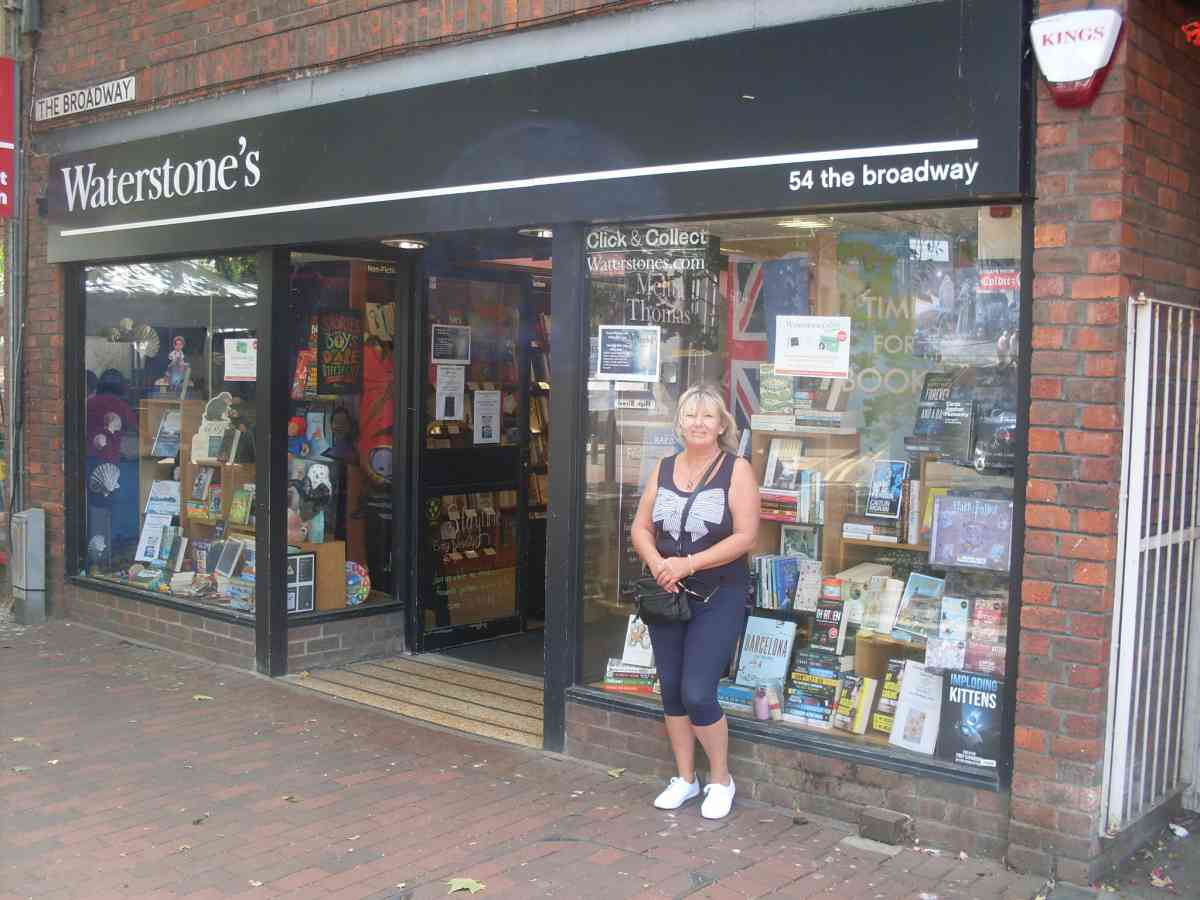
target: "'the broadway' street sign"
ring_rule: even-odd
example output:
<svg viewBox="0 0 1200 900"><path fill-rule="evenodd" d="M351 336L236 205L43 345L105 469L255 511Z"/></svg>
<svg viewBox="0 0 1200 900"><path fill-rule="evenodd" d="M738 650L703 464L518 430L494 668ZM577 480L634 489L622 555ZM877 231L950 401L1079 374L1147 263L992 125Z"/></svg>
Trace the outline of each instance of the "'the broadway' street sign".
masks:
<svg viewBox="0 0 1200 900"><path fill-rule="evenodd" d="M135 76L129 76L92 86L77 89L35 100L35 120L39 122L62 116L76 114L135 100Z"/></svg>

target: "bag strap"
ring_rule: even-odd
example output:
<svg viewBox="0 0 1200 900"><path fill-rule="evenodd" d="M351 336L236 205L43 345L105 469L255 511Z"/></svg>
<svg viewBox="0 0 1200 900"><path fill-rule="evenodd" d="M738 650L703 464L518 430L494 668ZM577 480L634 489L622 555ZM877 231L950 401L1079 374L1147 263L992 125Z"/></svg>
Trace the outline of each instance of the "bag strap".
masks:
<svg viewBox="0 0 1200 900"><path fill-rule="evenodd" d="M677 550L682 555L682 537L686 526L687 518L694 501L717 466L723 459L726 452L722 450L712 461L699 480L695 489L689 496L681 512L679 537L677 541Z"/></svg>

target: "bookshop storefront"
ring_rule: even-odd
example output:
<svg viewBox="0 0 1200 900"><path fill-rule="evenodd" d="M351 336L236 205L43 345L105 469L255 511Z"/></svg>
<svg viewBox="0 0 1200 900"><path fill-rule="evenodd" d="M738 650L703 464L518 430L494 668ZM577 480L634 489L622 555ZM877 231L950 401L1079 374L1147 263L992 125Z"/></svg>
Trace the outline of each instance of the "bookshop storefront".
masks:
<svg viewBox="0 0 1200 900"><path fill-rule="evenodd" d="M342 101L62 154L49 165L49 257L67 276L67 483L87 486L68 505L69 590L130 617L151 608L180 611L243 662L276 676L316 663L310 646L357 625L368 636L348 654L427 650L509 634L545 620L546 747L610 761L631 753L667 764L652 667L629 618L628 584L641 573L627 537L634 509L653 464L676 450L675 401L690 385L718 385L763 491L750 617L720 697L732 720L735 767L765 800L806 789L833 815L864 802L915 812L918 783L998 820L1011 769L1029 372L1028 72L1024 70L1021 3L927 3L742 33ZM893 38L920 35L921 54Z"/></svg>

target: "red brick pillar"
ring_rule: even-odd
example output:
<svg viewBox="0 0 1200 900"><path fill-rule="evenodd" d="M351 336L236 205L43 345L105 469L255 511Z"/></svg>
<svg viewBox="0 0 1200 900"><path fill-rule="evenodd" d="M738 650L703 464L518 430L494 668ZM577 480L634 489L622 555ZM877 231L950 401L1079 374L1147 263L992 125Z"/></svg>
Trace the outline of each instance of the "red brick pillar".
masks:
<svg viewBox="0 0 1200 900"><path fill-rule="evenodd" d="M1035 235L1029 469L1009 858L1015 865L1077 883L1094 881L1106 864L1101 807L1115 580L1124 380L1125 301L1139 290L1196 303L1200 279L1196 156L1192 151L1200 137L1184 110L1200 88L1200 48L1187 60L1178 5L1165 0L1111 0L1102 4L1123 13L1124 31L1102 94L1085 110L1059 110L1039 77L1037 94ZM1043 0L1038 16L1091 7L1087 0Z"/></svg>

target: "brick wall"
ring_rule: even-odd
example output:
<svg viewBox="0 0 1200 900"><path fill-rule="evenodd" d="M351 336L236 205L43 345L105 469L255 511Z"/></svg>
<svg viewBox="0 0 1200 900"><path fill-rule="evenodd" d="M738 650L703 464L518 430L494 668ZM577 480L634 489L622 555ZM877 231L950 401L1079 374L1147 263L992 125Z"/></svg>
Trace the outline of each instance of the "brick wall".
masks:
<svg viewBox="0 0 1200 900"><path fill-rule="evenodd" d="M403 649L405 613L393 612L380 615L351 618L288 628L288 670L291 675L312 668L340 665L363 658L399 654Z"/></svg>
<svg viewBox="0 0 1200 900"><path fill-rule="evenodd" d="M156 0L132 0L123 3L87 2L44 6L36 89L38 96L135 73L137 106L162 106L201 96L281 78L296 78L417 49L559 22L573 18L652 5L675 0L355 0L259 0L251 5L243 0L189 0L167 3ZM128 106L114 114L128 115Z"/></svg>
<svg viewBox="0 0 1200 900"><path fill-rule="evenodd" d="M126 597L120 597L69 584L63 594L65 614L76 621L135 640L220 663L250 670L255 670L255 633L253 623L239 624L226 622Z"/></svg>
<svg viewBox="0 0 1200 900"><path fill-rule="evenodd" d="M999 859L1008 849L1009 803L1008 795L900 773L767 744L734 739L730 743L730 767L736 780L739 794L783 807L858 823L863 808L881 807L913 816L915 837L925 846ZM673 759L662 722L570 701L567 707L567 754L666 778L676 773Z"/></svg>
<svg viewBox="0 0 1200 900"><path fill-rule="evenodd" d="M1018 866L1082 884L1092 881L1105 866L1109 849L1099 836L1108 670L1115 582L1123 392L1124 302L1139 289L1158 297L1196 303L1200 298L1200 169L1196 154L1197 128L1188 118L1200 98L1200 53L1185 47L1177 25L1183 20L1178 5L1165 0L1132 0L1102 4L1123 12L1126 28L1101 96L1087 110L1056 109L1039 78L1037 102L1034 315L1028 498L1009 859ZM1086 0L1041 3L1041 15L1090 7Z"/></svg>

